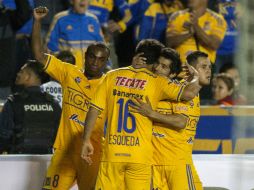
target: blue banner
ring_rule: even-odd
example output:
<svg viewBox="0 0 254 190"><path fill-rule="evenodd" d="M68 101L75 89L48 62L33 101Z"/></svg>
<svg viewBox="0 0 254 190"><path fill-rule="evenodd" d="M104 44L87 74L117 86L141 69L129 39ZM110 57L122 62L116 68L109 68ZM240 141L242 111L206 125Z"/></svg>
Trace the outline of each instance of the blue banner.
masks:
<svg viewBox="0 0 254 190"><path fill-rule="evenodd" d="M241 154L254 153L254 107L216 107L211 106L209 107L201 107L201 116L198 124L197 129L196 139L194 143L194 149L193 153L204 154Z"/></svg>

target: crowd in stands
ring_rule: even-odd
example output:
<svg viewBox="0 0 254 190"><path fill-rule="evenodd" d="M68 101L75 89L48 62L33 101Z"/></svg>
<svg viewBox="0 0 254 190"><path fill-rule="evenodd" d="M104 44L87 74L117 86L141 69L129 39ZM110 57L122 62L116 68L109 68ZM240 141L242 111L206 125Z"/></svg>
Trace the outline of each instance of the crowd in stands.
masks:
<svg viewBox="0 0 254 190"><path fill-rule="evenodd" d="M136 44L143 39L156 39L167 46L173 48L179 52L183 66L186 61L186 56L193 51L198 50L207 53L212 63L214 78L210 86L201 90L200 95L202 104L227 105L246 105L247 101L240 91L240 75L237 64L234 60L237 44L238 35L237 20L241 15L240 6L236 0L214 0L210 1L192 0L106 0L102 1L94 0L24 0L0 0L0 102L13 102L8 96L21 91L15 82L16 76L20 78L20 72L31 64L27 59L33 59L31 48L31 38L33 21L32 16L33 7L45 6L49 9L49 13L42 23L42 40L45 51L57 55L59 59L64 55L68 63L75 64L82 69L84 63L86 48L94 42L103 41L107 43L111 49L111 54L116 54L116 59L113 55L107 64L107 70L130 65L132 60ZM56 82L44 76L40 83L51 82L41 86L45 92L55 95L61 106L62 97L61 92L61 86ZM40 96L45 97L43 92Z"/></svg>
<svg viewBox="0 0 254 190"><path fill-rule="evenodd" d="M237 45L237 38L238 34L237 25L237 18L241 15L239 5L236 0L219 0L209 1L187 0L157 0L153 1L143 0L131 1L119 0L108 0L104 2L90 1L88 7L88 1L78 0L35 1L31 0L23 1L19 0L2 0L1 5L1 59L0 98L3 102L13 90L14 79L17 73L27 60L33 58L31 51L32 9L41 5L49 8L49 14L43 21L42 29L44 46L48 52L56 54L62 51L68 50L72 52L76 59L76 64L81 68L84 66L79 64L84 62L84 53L88 45L94 42L105 40L112 48L111 54L116 53L116 58L112 56L111 60L108 64L108 69L126 66L130 64L136 44L141 40L150 38L158 40L164 44L175 49L180 53L183 63L186 57L191 51L198 50L207 52L214 66L214 73L219 73L221 67L227 64L234 65L234 57ZM211 103L212 96L211 85L208 89L204 89L201 93L202 102L206 104Z"/></svg>

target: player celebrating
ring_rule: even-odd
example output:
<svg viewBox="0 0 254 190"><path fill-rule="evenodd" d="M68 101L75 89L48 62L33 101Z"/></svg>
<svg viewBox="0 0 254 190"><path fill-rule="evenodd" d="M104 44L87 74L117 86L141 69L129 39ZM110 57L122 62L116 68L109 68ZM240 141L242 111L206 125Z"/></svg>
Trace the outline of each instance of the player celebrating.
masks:
<svg viewBox="0 0 254 190"><path fill-rule="evenodd" d="M143 53L142 56L146 58L146 63L143 68L136 69L131 66L118 69L108 73L103 81L98 88L95 95L85 121L86 129L85 131L81 156L89 163L91 163L91 159L94 149L90 141L90 135L97 117L102 110L107 110L107 126L104 149L96 184L96 190L100 189L105 190L111 189L112 190L126 189L131 190L145 190L150 189L151 168L152 156L152 146L151 142L152 134L152 123L149 118L136 114L129 113L128 106L132 104L132 100L136 98L143 100L147 96L150 98L153 109L161 99L169 99L177 101L182 100L189 100L195 97L199 90L198 81L198 75L195 74L194 81L185 85L183 84L176 84L164 77L157 76L150 71L153 65L157 60L162 46L157 40L143 40L138 45L136 49L136 54Z"/></svg>
<svg viewBox="0 0 254 190"><path fill-rule="evenodd" d="M63 98L62 115L56 139L54 145L55 151L48 169L46 178L45 179L43 189L58 190L69 190L75 181L76 179L79 189L80 190L85 190L94 188L95 181L98 169L98 164L100 157L100 139L104 121L102 114L97 121L95 129L93 132L91 140L97 151L94 155L93 159L95 163L91 167L81 160L80 155L84 125L83 121L89 108L89 105L97 86L103 77L103 73L102 72L106 65L110 53L108 48L102 43L96 43L89 46L85 55L85 69L84 71L71 64L67 64L59 60L52 55L42 53L40 37L41 25L41 21L47 14L48 10L44 7L41 7L34 9L34 20L32 38L32 46L36 59L43 65L46 72L53 78L60 82L63 90Z"/></svg>
<svg viewBox="0 0 254 190"><path fill-rule="evenodd" d="M172 190L177 190L194 189L199 190L203 189L202 184L198 176L192 161L192 149L196 131L196 126L200 116L200 109L199 96L196 96L193 100L186 102L176 102L162 101L158 104L157 111L153 111L149 101L145 103L139 100L138 101L135 106L132 106L134 112L136 112L148 117L154 121L152 144L154 148L153 161L154 164L153 169L153 189ZM194 67L199 73L199 85L202 86L210 84L211 72L211 64L207 54L199 51L195 51L188 56L187 59L188 63ZM166 76L171 78L175 76L180 65L180 58L177 54L172 52L174 50L163 49L159 61L158 65L155 69L155 73L161 75Z"/></svg>

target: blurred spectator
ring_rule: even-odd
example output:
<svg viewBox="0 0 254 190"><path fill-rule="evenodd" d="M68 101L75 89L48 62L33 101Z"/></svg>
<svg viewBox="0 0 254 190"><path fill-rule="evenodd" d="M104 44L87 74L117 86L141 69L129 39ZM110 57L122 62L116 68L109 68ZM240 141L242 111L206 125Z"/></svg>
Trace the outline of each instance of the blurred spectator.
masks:
<svg viewBox="0 0 254 190"><path fill-rule="evenodd" d="M42 69L36 61L30 60L21 69L18 74L15 83L24 87L22 92L11 95L8 99L3 108L0 120L0 152L7 152L13 154L21 153L26 154L47 154L52 153L52 148L59 122L60 118L61 110L57 102L54 101L53 97L40 91L41 80L40 76Z"/></svg>
<svg viewBox="0 0 254 190"><path fill-rule="evenodd" d="M16 62L15 61L15 34L31 17L31 11L27 0L15 0L16 10L12 10L4 7L1 0L0 1L0 56L0 99L6 99L10 93L10 87L12 83L14 77L15 67Z"/></svg>
<svg viewBox="0 0 254 190"><path fill-rule="evenodd" d="M53 79L52 80L48 82L41 85L41 88L43 92L46 92L54 97L54 98L59 104L61 108L62 106L62 88L59 82ZM69 51L61 51L56 57L60 60L66 63L71 63L69 64L75 65L75 58L71 52Z"/></svg>
<svg viewBox="0 0 254 190"><path fill-rule="evenodd" d="M90 0L89 3L88 11L92 13L97 16L102 27L104 29L111 33L117 32L121 32L125 31L127 27L130 23L132 16L129 4L124 0L110 0L102 1L94 0ZM117 21L113 20L109 20L110 12L112 12L114 6L118 9L121 19L122 20Z"/></svg>
<svg viewBox="0 0 254 190"><path fill-rule="evenodd" d="M225 73L229 75L233 78L234 82L234 87L235 87L233 96L235 104L238 105L245 105L247 104L247 100L245 96L240 92L240 79L241 79L239 70L234 64L230 63L227 63L223 65L220 70L220 73Z"/></svg>
<svg viewBox="0 0 254 190"><path fill-rule="evenodd" d="M226 30L226 23L222 15L220 15L213 11L207 8L208 0L188 0L189 9L184 10L173 13L169 19L168 26L166 34L166 44L170 47L175 48L180 54L182 62L185 62L186 56L192 52L198 50L207 53L212 63L215 63L216 51L220 45L224 37ZM212 95L211 86L207 86L201 89L200 94L201 103L206 104L212 99ZM214 70L214 65L212 71Z"/></svg>
<svg viewBox="0 0 254 190"><path fill-rule="evenodd" d="M208 8L216 12L219 12L218 7L219 1L221 0L209 0L208 3Z"/></svg>
<svg viewBox="0 0 254 190"><path fill-rule="evenodd" d="M129 66L131 62L134 55L135 47L136 47L135 36L136 25L140 22L143 15L146 10L153 1L154 0L128 0L129 6L130 4L130 9L132 16L130 23L127 28L127 30L122 33L117 34L119 35L114 35L114 43L115 51L117 55L117 62L119 67L122 67ZM121 16L115 8L114 8L110 16L110 17L115 19L116 20L120 20Z"/></svg>
<svg viewBox="0 0 254 190"><path fill-rule="evenodd" d="M76 59L76 64L79 68L83 68L84 62L84 57L86 49L89 45L97 41L103 41L103 38L101 30L100 25L97 18L93 14L86 12L88 5L88 0L71 0L72 7L69 10L58 13L54 18L51 24L46 43L49 50L54 53L65 50L70 50L74 55Z"/></svg>
<svg viewBox="0 0 254 190"><path fill-rule="evenodd" d="M233 98L234 88L234 81L231 76L227 75L229 74L222 73L215 76L212 82L213 88L213 97L216 102L215 104L218 105L223 105L227 106L234 105L235 103Z"/></svg>
<svg viewBox="0 0 254 190"><path fill-rule="evenodd" d="M27 60L32 58L32 55L30 43L30 37L32 29L32 18L30 18L16 33L16 44L15 53L16 51L15 59L16 63L15 72L15 76L20 69L26 61ZM16 5L14 0L3 0L3 5L7 8L14 10L16 9ZM30 8L33 9L34 5L34 0L28 0L29 2Z"/></svg>
<svg viewBox="0 0 254 190"><path fill-rule="evenodd" d="M160 42L165 44L165 33L169 16L173 13L183 8L183 6L179 0L156 0L155 2L150 5L143 16L138 29L137 40L140 41L143 39L147 39L150 38L159 40Z"/></svg>
<svg viewBox="0 0 254 190"><path fill-rule="evenodd" d="M219 7L219 13L223 15L227 23L227 31L224 39L220 46L220 47L217 52L216 65L216 71L218 72L223 65L225 63L229 62L233 63L234 61L234 54L236 50L238 31L237 24L239 3L234 0L220 0Z"/></svg>
<svg viewBox="0 0 254 190"><path fill-rule="evenodd" d="M131 22L131 23L135 25L139 23L141 20L145 12L148 8L150 5L150 4L154 2L154 0L129 0L128 2L130 5L130 9L133 16Z"/></svg>
<svg viewBox="0 0 254 190"><path fill-rule="evenodd" d="M48 32L50 24L51 24L52 20L56 14L64 10L67 10L70 6L70 4L71 0L34 0L34 7L44 6L48 7L48 8L50 11L47 16L42 22L42 36L44 37L47 32Z"/></svg>
<svg viewBox="0 0 254 190"><path fill-rule="evenodd" d="M171 15L168 24L166 39L167 45L176 49L180 54L182 60L185 61L186 56L193 51L198 50L202 51L208 54L211 61L213 63L215 62L216 52L220 45L224 37L226 30L226 23L222 15L220 15L208 9L207 10L208 0L189 0L188 3L189 9L177 12Z"/></svg>

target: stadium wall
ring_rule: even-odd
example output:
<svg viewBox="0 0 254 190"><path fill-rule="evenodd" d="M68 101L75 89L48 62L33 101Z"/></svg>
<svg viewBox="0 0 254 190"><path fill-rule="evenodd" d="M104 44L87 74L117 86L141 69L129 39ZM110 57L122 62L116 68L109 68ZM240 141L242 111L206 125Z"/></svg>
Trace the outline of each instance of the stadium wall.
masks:
<svg viewBox="0 0 254 190"><path fill-rule="evenodd" d="M202 182L205 187L218 187L225 188L231 190L249 190L254 189L254 182L253 178L254 168L254 155L249 155L194 155L194 161L198 172ZM1 190L37 190L41 188L46 170L47 166L49 163L51 155L37 155L33 156L29 155L2 155L0 158L0 180L1 178L0 187ZM71 189L73 190L77 190L77 186ZM217 188L211 188L215 190Z"/></svg>

